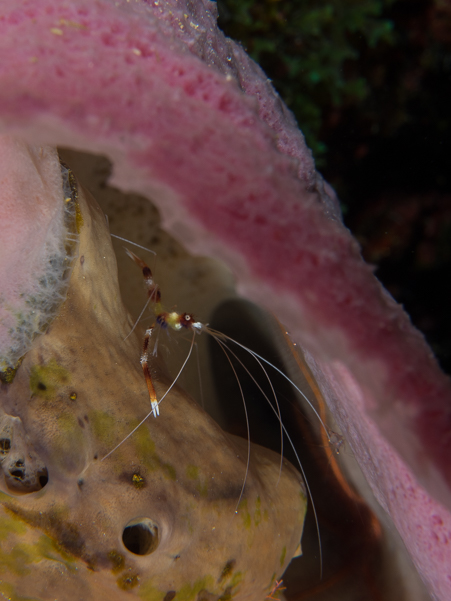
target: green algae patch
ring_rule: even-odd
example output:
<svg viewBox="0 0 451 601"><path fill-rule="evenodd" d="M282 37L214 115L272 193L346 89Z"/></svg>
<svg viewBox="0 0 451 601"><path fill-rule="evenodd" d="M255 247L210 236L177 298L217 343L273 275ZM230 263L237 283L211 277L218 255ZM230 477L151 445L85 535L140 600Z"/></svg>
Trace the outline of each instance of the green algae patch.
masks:
<svg viewBox="0 0 451 601"><path fill-rule="evenodd" d="M74 570L74 558L62 551L59 547L51 538L43 533L36 542L32 543L24 542L18 542L6 551L0 543L0 572L12 573L23 576L29 573L29 565L40 562L43 558L62 563L69 569ZM29 529L22 519L12 515L10 518L6 517L0 519L0 542L2 543L12 536L12 543L19 537L25 536Z"/></svg>
<svg viewBox="0 0 451 601"><path fill-rule="evenodd" d="M70 516L70 511L69 507L62 504L55 506L47 512L36 512L12 505L5 507L15 518L34 529L47 530L53 533L49 535L43 534L41 539L31 545L27 546L38 562L44 557L63 563L68 568L72 569L75 565L76 557L82 557L84 548L84 543L79 531L78 526L68 521Z"/></svg>
<svg viewBox="0 0 451 601"><path fill-rule="evenodd" d="M22 361L22 357L14 367L4 364L0 365L0 382L3 382L5 384L11 384L14 379L18 369Z"/></svg>
<svg viewBox="0 0 451 601"><path fill-rule="evenodd" d="M31 368L30 381L30 388L33 395L38 396L46 400L50 400L54 398L59 388L66 385L70 382L70 373L63 367L58 364L55 359L51 359L48 364L40 365L36 365Z"/></svg>
<svg viewBox="0 0 451 601"><path fill-rule="evenodd" d="M5 599L9 601L40 601L39 599L30 597L26 597L20 596L15 593L14 586L3 581L0 581L0 596Z"/></svg>
<svg viewBox="0 0 451 601"><path fill-rule="evenodd" d="M162 466L165 474L169 479L175 481L176 479L176 472L175 468L171 465L165 462Z"/></svg>
<svg viewBox="0 0 451 601"><path fill-rule="evenodd" d="M199 593L203 590L214 591L214 580L212 576L208 575L195 581L194 584L185 584L177 591L173 601L194 601L197 597Z"/></svg>
<svg viewBox="0 0 451 601"><path fill-rule="evenodd" d="M0 502L6 502L4 503L11 501L11 495L8 494L1 491L0 492Z"/></svg>
<svg viewBox="0 0 451 601"><path fill-rule="evenodd" d="M79 199L79 195L78 184L75 176L71 169L60 160L61 165L67 170L67 176L70 190L65 199L66 204L73 203L74 207L74 223L76 231L79 235L84 224L84 221L80 206Z"/></svg>
<svg viewBox="0 0 451 601"><path fill-rule="evenodd" d="M206 498L208 495L208 487L207 483L204 483L200 482L196 485L196 489L200 495L202 497Z"/></svg>
<svg viewBox="0 0 451 601"><path fill-rule="evenodd" d="M58 423L58 429L61 434L61 438L65 439L64 445L71 449L73 445L78 445L82 442L83 438L83 433L78 423L77 419L73 413L65 412L57 416L56 420Z"/></svg>
<svg viewBox="0 0 451 601"><path fill-rule="evenodd" d="M186 468L186 474L189 479L194 480L198 479L199 477L199 469L196 465L189 464Z"/></svg>
<svg viewBox="0 0 451 601"><path fill-rule="evenodd" d="M83 216L78 203L76 203L75 208L75 218L76 230L79 235L84 224L84 221Z"/></svg>
<svg viewBox="0 0 451 601"><path fill-rule="evenodd" d="M186 468L186 474L189 479L196 481L197 479L196 490L200 496L204 498L208 496L208 486L207 482L202 482L200 479L200 468L192 464L189 464Z"/></svg>
<svg viewBox="0 0 451 601"><path fill-rule="evenodd" d="M12 573L23 576L29 573L31 564L36 564L45 559L64 564L71 571L75 571L74 559L60 550L54 542L45 535L41 535L36 543L31 543L22 542L17 544L6 552L0 551L0 572L6 570L7 573Z"/></svg>
<svg viewBox="0 0 451 601"><path fill-rule="evenodd" d="M30 551L36 555L36 562L43 558L48 559L62 563L71 571L76 571L75 558L71 555L65 552L60 545L47 535L43 534L34 545L30 546Z"/></svg>
<svg viewBox="0 0 451 601"><path fill-rule="evenodd" d="M24 576L30 572L29 564L35 563L33 557L29 552L28 545L19 543L7 551L0 550L0 573L5 572L9 574L13 573L19 576Z"/></svg>
<svg viewBox="0 0 451 601"><path fill-rule="evenodd" d="M0 518L0 542L4 540L11 534L19 535L24 535L27 531L27 527L22 521L15 517L11 516L12 517L4 517Z"/></svg>
<svg viewBox="0 0 451 601"><path fill-rule="evenodd" d="M175 481L177 476L175 467L169 463L163 461L156 452L156 448L155 443L151 437L148 429L143 425L134 432L133 439L136 450L136 454L140 462L148 468L152 472L160 470L165 478L169 480ZM130 424L131 432L139 423L138 421L136 425Z"/></svg>
<svg viewBox="0 0 451 601"><path fill-rule="evenodd" d="M223 586L227 583L226 591L230 591L229 592L230 598L237 594L235 590L243 580L245 575L242 571L238 571L232 572L235 568L236 564L236 560L229 560L225 565L223 569L220 577L217 581ZM227 596L227 592L221 597L221 599L225 596Z"/></svg>
<svg viewBox="0 0 451 601"><path fill-rule="evenodd" d="M139 597L144 601L163 601L166 593L154 587L151 580L150 580L141 585L139 592Z"/></svg>
<svg viewBox="0 0 451 601"><path fill-rule="evenodd" d="M68 412L58 415L56 419L58 426L58 431L55 437L55 443L58 453L56 460L59 464L61 466L65 467L72 463L75 458L79 456L80 448L83 444L83 432L78 423L76 416L71 413Z"/></svg>
<svg viewBox="0 0 451 601"><path fill-rule="evenodd" d="M156 450L155 443L151 437L148 429L145 424L136 430L133 435L133 439L136 449L137 458L153 471L158 468L158 462L156 458ZM130 432L140 423L136 421L136 424L130 422Z"/></svg>
<svg viewBox="0 0 451 601"><path fill-rule="evenodd" d="M286 558L287 549L285 545L282 550L282 551L280 559L280 563L281 567L283 566Z"/></svg>
<svg viewBox="0 0 451 601"><path fill-rule="evenodd" d="M261 504L261 500L259 496L257 496L255 507L254 516L254 520L255 526L259 526L262 520Z"/></svg>
<svg viewBox="0 0 451 601"><path fill-rule="evenodd" d="M243 522L244 527L248 530L251 528L252 524L252 519L250 514L248 510L248 506L247 499L242 499L238 507L238 511L239 513L240 511Z"/></svg>
<svg viewBox="0 0 451 601"><path fill-rule="evenodd" d="M233 575L229 585L232 589L232 590L239 586L242 582L244 580L245 574L247 572L236 571Z"/></svg>
<svg viewBox="0 0 451 601"><path fill-rule="evenodd" d="M88 413L89 422L93 433L96 439L102 444L106 446L112 447L116 441L116 433L115 429L117 421L110 413L102 411L93 410Z"/></svg>

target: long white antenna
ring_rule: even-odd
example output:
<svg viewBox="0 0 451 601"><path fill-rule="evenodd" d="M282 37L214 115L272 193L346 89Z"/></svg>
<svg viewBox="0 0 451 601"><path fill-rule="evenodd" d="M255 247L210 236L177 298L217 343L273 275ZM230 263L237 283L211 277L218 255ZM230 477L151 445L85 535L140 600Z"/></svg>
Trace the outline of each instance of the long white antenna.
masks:
<svg viewBox="0 0 451 601"><path fill-rule="evenodd" d="M110 236L117 239L127 243L128 244L132 245L145 251L155 255L156 257L156 252L143 246L120 236L110 233Z"/></svg>

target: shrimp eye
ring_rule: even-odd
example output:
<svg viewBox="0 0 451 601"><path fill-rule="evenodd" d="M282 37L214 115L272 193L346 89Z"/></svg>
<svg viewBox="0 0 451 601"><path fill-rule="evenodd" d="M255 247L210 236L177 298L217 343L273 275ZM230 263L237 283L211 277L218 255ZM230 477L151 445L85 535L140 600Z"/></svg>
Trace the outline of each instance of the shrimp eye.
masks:
<svg viewBox="0 0 451 601"><path fill-rule="evenodd" d="M186 313L184 313L180 315L180 325L185 328L191 328L194 321L194 317L190 314Z"/></svg>
<svg viewBox="0 0 451 601"><path fill-rule="evenodd" d="M136 555L148 555L155 551L159 543L159 534L158 527L150 518L136 518L127 524L123 531L122 538L123 543L127 550Z"/></svg>

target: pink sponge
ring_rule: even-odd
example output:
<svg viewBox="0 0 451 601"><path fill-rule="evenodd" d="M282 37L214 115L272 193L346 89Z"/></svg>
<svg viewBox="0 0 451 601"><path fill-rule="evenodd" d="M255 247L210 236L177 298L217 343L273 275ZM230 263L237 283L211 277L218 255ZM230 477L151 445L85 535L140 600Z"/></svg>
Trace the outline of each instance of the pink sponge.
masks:
<svg viewBox="0 0 451 601"><path fill-rule="evenodd" d="M434 497L450 507L451 387L421 335L412 326L407 315L382 288L360 257L358 246L340 222L335 195L315 171L310 153L296 125L260 70L237 45L227 39L216 29L216 5L208 1L158 0L137 2L93 0L4 0L0 22L0 125L3 132L25 136L31 143L68 145L106 154L115 162L114 182L121 187L150 195L159 204L167 227L195 251L216 254L233 264L243 293L274 310L299 341L314 354L322 387L351 443L378 498L390 512L419 569L438 598L451 599L451 515L418 484L418 478Z"/></svg>

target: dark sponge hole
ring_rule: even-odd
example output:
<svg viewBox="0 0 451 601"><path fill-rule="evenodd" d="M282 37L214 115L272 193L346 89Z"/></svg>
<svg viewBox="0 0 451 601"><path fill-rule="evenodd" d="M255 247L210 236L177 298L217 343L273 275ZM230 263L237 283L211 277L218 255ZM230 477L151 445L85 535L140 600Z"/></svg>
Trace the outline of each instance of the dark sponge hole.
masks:
<svg viewBox="0 0 451 601"><path fill-rule="evenodd" d="M23 480L25 477L25 473L24 469L16 469L10 471L11 476L19 480Z"/></svg>
<svg viewBox="0 0 451 601"><path fill-rule="evenodd" d="M124 545L128 551L137 555L147 555L155 551L158 545L158 528L149 518L143 518L134 521L124 528L122 539Z"/></svg>
<svg viewBox="0 0 451 601"><path fill-rule="evenodd" d="M41 487L41 489L45 487L49 480L48 472L47 468L43 468L43 469L38 475L38 481Z"/></svg>
<svg viewBox="0 0 451 601"><path fill-rule="evenodd" d="M0 453L5 455L5 454L9 453L9 452L11 448L11 443L10 439L6 438L2 438L4 439L0 439Z"/></svg>
<svg viewBox="0 0 451 601"><path fill-rule="evenodd" d="M18 460L14 468L9 470L9 473L6 478L6 486L12 491L17 494L25 494L39 491L43 489L47 484L49 480L48 471L46 467L41 468L36 474L34 478L27 475L27 471L23 461Z"/></svg>

